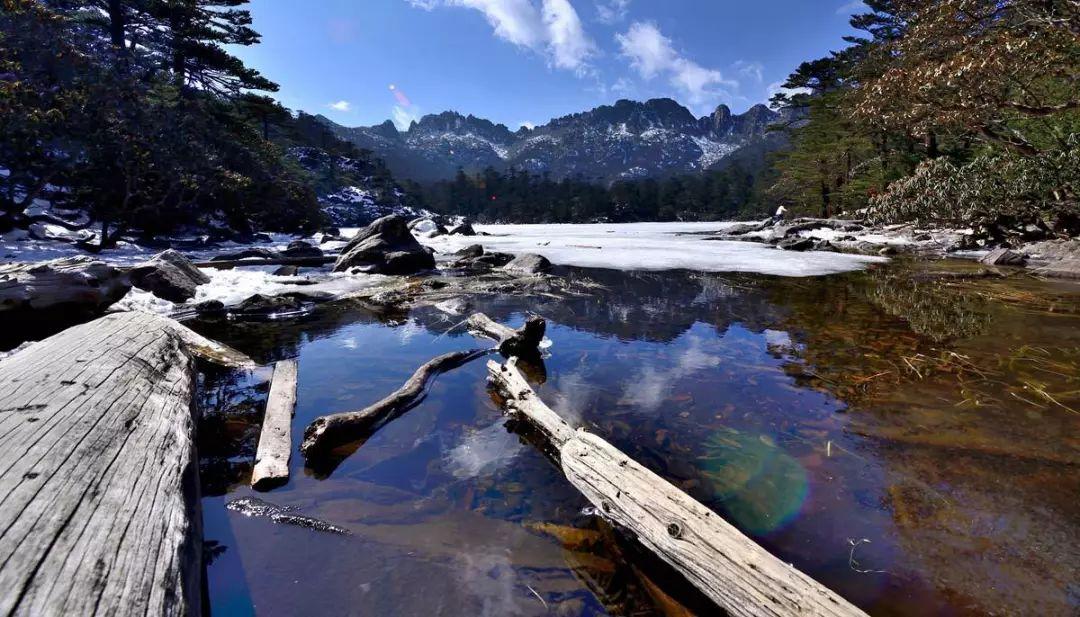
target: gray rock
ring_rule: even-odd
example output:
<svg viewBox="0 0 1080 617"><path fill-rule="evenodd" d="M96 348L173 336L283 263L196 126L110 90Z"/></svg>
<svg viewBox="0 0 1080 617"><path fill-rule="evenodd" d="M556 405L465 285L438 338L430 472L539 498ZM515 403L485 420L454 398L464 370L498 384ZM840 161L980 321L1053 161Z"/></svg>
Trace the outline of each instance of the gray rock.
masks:
<svg viewBox="0 0 1080 617"><path fill-rule="evenodd" d="M1035 270L1037 274L1051 278L1056 278L1076 280L1080 280L1080 258L1076 257L1071 257L1052 262Z"/></svg>
<svg viewBox="0 0 1080 617"><path fill-rule="evenodd" d="M315 258L322 257L324 254L320 248L313 246L309 243L301 240L297 240L290 243L286 249L281 254L287 257L294 258Z"/></svg>
<svg viewBox="0 0 1080 617"><path fill-rule="evenodd" d="M195 310L198 315L203 316L219 315L225 313L225 306L220 300L206 300L195 305Z"/></svg>
<svg viewBox="0 0 1080 617"><path fill-rule="evenodd" d="M739 223L726 229L723 233L730 236L737 236L744 235L748 233L764 230L765 226L763 223Z"/></svg>
<svg viewBox="0 0 1080 617"><path fill-rule="evenodd" d="M182 303L195 297L197 286L210 282L210 277L201 271L186 257L177 251L170 249L157 255L150 260L132 268L129 274L133 285L158 297L173 302Z"/></svg>
<svg viewBox="0 0 1080 617"><path fill-rule="evenodd" d="M435 264L434 257L412 235L404 218L398 214L377 219L366 228L359 231L343 250L333 269L336 273L358 268L366 272L404 275L434 268Z"/></svg>
<svg viewBox="0 0 1080 617"><path fill-rule="evenodd" d="M466 220L456 227L455 227L449 231L449 235L476 236L477 233L470 222Z"/></svg>
<svg viewBox="0 0 1080 617"><path fill-rule="evenodd" d="M1026 263L1027 259L1025 255L1010 249L1003 248L999 248L982 257L979 261L983 264L997 266L1022 266Z"/></svg>
<svg viewBox="0 0 1080 617"><path fill-rule="evenodd" d="M835 246L828 240L819 240L814 242L813 251L834 252L839 252L839 249Z"/></svg>
<svg viewBox="0 0 1080 617"><path fill-rule="evenodd" d="M468 259L474 259L483 255L484 254L484 250L482 246L478 244L474 244L469 246L454 253L455 256Z"/></svg>
<svg viewBox="0 0 1080 617"><path fill-rule="evenodd" d="M795 251L804 251L812 249L815 247L815 241L811 238L795 236L785 238L778 243L777 247L784 250Z"/></svg>
<svg viewBox="0 0 1080 617"><path fill-rule="evenodd" d="M552 267L551 262L543 256L535 254L523 254L514 258L502 268L505 270L515 272L530 274L548 273Z"/></svg>
<svg viewBox="0 0 1080 617"><path fill-rule="evenodd" d="M297 276L299 272L299 267L294 265L286 265L278 268L272 273L275 276Z"/></svg>

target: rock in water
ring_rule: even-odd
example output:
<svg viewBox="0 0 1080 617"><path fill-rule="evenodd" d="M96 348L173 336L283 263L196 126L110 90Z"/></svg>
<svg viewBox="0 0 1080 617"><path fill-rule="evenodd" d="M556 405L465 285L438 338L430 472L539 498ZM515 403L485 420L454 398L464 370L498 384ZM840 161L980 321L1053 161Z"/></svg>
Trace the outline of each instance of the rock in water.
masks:
<svg viewBox="0 0 1080 617"><path fill-rule="evenodd" d="M299 267L294 265L287 265L277 268L272 274L275 276L297 276L299 272Z"/></svg>
<svg viewBox="0 0 1080 617"><path fill-rule="evenodd" d="M195 297L197 286L210 282L210 277L198 269L192 262L179 252L170 249L159 254L149 261L134 267L129 273L133 286L149 292L158 297L172 302L181 303Z"/></svg>
<svg viewBox="0 0 1080 617"><path fill-rule="evenodd" d="M467 219L459 225L451 230L450 229L449 235L476 236L477 234L472 225Z"/></svg>
<svg viewBox="0 0 1080 617"><path fill-rule="evenodd" d="M211 258L211 261L235 261L245 259L273 259L281 256L275 251L263 248L249 248L240 251L229 253L222 253Z"/></svg>
<svg viewBox="0 0 1080 617"><path fill-rule="evenodd" d="M314 246L307 242L301 240L297 240L290 243L286 249L282 251L282 255L292 258L317 258L323 256L323 251L319 248Z"/></svg>
<svg viewBox="0 0 1080 617"><path fill-rule="evenodd" d="M791 236L780 241L777 246L781 249L791 251L806 251L814 248L815 243L812 238L808 238L796 236Z"/></svg>
<svg viewBox="0 0 1080 617"><path fill-rule="evenodd" d="M409 230L405 218L399 215L390 215L377 220L361 231L345 246L333 269L337 273L353 268L361 268L368 272L384 274L403 275L431 269L435 267L434 257L415 239Z"/></svg>
<svg viewBox="0 0 1080 617"><path fill-rule="evenodd" d="M468 259L480 257L484 254L484 250L482 246L478 244L474 244L469 246L454 253L455 256Z"/></svg>
<svg viewBox="0 0 1080 617"><path fill-rule="evenodd" d="M1001 248L992 251L979 260L982 264L997 266L1023 266L1027 259L1025 255L1009 249Z"/></svg>
<svg viewBox="0 0 1080 617"><path fill-rule="evenodd" d="M80 311L92 314L103 310L126 295L131 286L127 276L122 272L106 263L86 256L78 256L33 264L14 264L0 265L0 315L12 315L44 309L56 309Z"/></svg>
<svg viewBox="0 0 1080 617"><path fill-rule="evenodd" d="M543 256L535 254L523 254L516 257L504 266L503 269L509 271L530 274L548 273L552 267L551 262Z"/></svg>

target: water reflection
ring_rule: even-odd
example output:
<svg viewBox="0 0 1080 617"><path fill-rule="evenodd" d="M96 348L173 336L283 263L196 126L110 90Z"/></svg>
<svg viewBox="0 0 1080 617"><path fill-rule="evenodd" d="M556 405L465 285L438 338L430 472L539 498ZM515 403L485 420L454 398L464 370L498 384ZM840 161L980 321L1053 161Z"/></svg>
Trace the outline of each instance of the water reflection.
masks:
<svg viewBox="0 0 1080 617"><path fill-rule="evenodd" d="M1073 614L1077 608L1080 493L1080 294L1074 288L1020 280L936 278L905 270L891 269L810 280L671 272L638 274L570 269L597 289L590 297L470 298L454 305L459 313L481 310L516 327L530 311L548 317L552 356L530 376L544 400L572 422L588 427L704 502L777 554L875 614ZM594 518L580 515L585 502L526 436L513 432L485 391L483 362L441 376L424 402L353 449L330 476L304 474L304 460L295 455L291 482L273 493L273 501L346 526L354 535L346 541L268 527L219 512L219 500L207 499L208 538L228 548L210 567L211 602L233 607L242 595L263 614L358 612L368 614L664 614L678 605L702 612L670 573L645 572L647 557L605 535ZM301 321L277 324L198 324L199 328L267 362L296 355L300 360L300 388L294 436L317 415L364 407L400 386L416 366L441 353L476 346L470 336L449 329L462 318L432 306L393 316L341 305L321 308ZM259 375L206 385L205 422L217 423L200 444L207 493L242 495L266 384ZM237 591L237 568L260 573Z"/></svg>

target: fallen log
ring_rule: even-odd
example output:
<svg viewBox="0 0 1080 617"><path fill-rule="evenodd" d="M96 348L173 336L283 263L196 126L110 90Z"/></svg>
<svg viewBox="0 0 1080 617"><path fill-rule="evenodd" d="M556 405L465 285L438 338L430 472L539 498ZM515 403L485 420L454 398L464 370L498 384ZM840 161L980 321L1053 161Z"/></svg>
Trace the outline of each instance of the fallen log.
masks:
<svg viewBox="0 0 1080 617"><path fill-rule="evenodd" d="M434 358L417 369L402 387L376 403L361 410L321 416L306 427L300 451L308 458L318 457L339 446L366 438L387 423L413 407L422 400L429 382L436 376L487 354L488 350L472 350L445 354Z"/></svg>
<svg viewBox="0 0 1080 617"><path fill-rule="evenodd" d="M861 616L866 614L832 591L791 566L779 560L699 502L633 460L606 441L581 429L574 429L539 399L517 368L513 358L503 366L491 360L488 364L489 380L509 412L528 421L546 436L559 456L565 477L609 520L629 531L645 546L678 571L732 617L799 615L820 617Z"/></svg>
<svg viewBox="0 0 1080 617"><path fill-rule="evenodd" d="M483 313L475 313L468 318L467 323L470 330L484 335L498 342L498 351L506 357L517 356L532 356L539 354L539 347L545 335L546 329L546 323L544 319L536 316L529 317L523 327L516 330L492 320Z"/></svg>
<svg viewBox="0 0 1080 617"><path fill-rule="evenodd" d="M254 366L248 358L206 339L171 320L147 313L115 313L64 331L0 361L0 590L0 615L197 615L201 612L202 548L192 398L195 385L194 358L199 354L233 365Z"/></svg>
<svg viewBox="0 0 1080 617"><path fill-rule="evenodd" d="M318 257L287 257L265 258L253 258L233 260L203 261L194 263L195 267L202 268L230 269L235 267L254 266L287 265L317 267L333 263L337 260L337 256L331 255Z"/></svg>
<svg viewBox="0 0 1080 617"><path fill-rule="evenodd" d="M296 403L297 375L297 360L284 360L276 363L271 383L271 387L262 425L251 482L253 488L264 490L281 484L287 481L289 476L289 462L291 450L291 425Z"/></svg>

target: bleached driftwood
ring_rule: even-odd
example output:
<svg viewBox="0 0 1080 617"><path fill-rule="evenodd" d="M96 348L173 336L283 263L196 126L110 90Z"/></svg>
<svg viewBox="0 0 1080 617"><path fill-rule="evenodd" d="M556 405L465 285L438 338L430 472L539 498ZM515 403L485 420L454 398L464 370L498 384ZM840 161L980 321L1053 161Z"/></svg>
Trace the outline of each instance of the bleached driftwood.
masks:
<svg viewBox="0 0 1080 617"><path fill-rule="evenodd" d="M334 414L319 417L306 427L301 448L302 453L309 458L322 455L340 445L366 438L385 424L411 408L421 401L429 381L437 375L467 363L472 360L487 354L487 350L473 350L444 354L433 359L418 368L402 387L376 403L361 410Z"/></svg>
<svg viewBox="0 0 1080 617"><path fill-rule="evenodd" d="M83 256L78 256L38 263L26 264L0 264L0 314L54 309L78 310L90 313L100 311L123 297L129 290L131 286L123 272L102 261Z"/></svg>
<svg viewBox="0 0 1080 617"><path fill-rule="evenodd" d="M508 411L538 427L559 453L562 469L569 481L607 518L633 534L645 546L678 571L729 614L736 617L784 616L793 615L818 617L861 616L865 613L832 591L772 555L696 500L633 460L601 438L570 426L538 398L511 359L504 366L492 361L488 363L489 380L503 400Z"/></svg>
<svg viewBox="0 0 1080 617"><path fill-rule="evenodd" d="M195 379L193 345L229 363L252 364L244 356L207 340L172 320L144 313L116 313L64 331L0 361L0 591L0 615L198 615L201 611L202 560L197 468L192 401Z"/></svg>
<svg viewBox="0 0 1080 617"><path fill-rule="evenodd" d="M205 261L195 262L194 265L199 268L228 269L239 267L246 267L276 265L288 265L317 267L333 263L338 259L336 255L309 257L290 257L286 256L269 258L253 258L233 260Z"/></svg>
<svg viewBox="0 0 1080 617"><path fill-rule="evenodd" d="M467 323L470 330L481 334L498 342L498 351L506 356L527 356L539 354L539 346L544 337L546 329L546 323L544 319L536 316L529 317L523 327L516 330L494 321L482 313L475 313L468 318Z"/></svg>
<svg viewBox="0 0 1080 617"><path fill-rule="evenodd" d="M298 368L296 360L285 360L276 362L259 439L251 484L255 489L266 489L287 481L289 476L289 462L291 450L291 425L296 403L297 375Z"/></svg>

